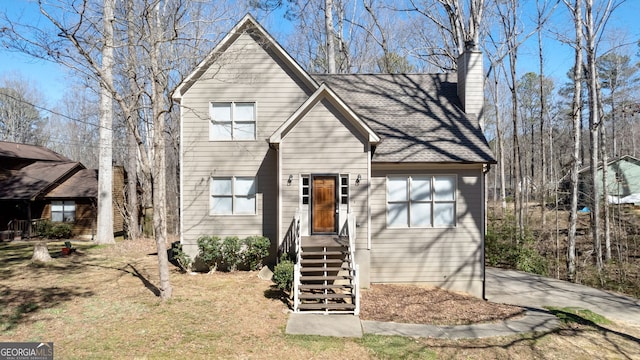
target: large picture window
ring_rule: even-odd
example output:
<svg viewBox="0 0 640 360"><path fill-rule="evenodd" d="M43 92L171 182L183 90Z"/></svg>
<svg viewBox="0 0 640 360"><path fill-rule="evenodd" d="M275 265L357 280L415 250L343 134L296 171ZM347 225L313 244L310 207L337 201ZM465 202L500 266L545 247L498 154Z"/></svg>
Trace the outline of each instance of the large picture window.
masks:
<svg viewBox="0 0 640 360"><path fill-rule="evenodd" d="M256 189L254 177L212 177L210 184L210 192L211 196L210 211L210 215L250 215L256 213Z"/></svg>
<svg viewBox="0 0 640 360"><path fill-rule="evenodd" d="M74 201L51 201L51 222L75 222L75 213L76 207Z"/></svg>
<svg viewBox="0 0 640 360"><path fill-rule="evenodd" d="M213 141L226 140L256 140L256 118L255 103L215 102L210 102L210 119L209 140Z"/></svg>
<svg viewBox="0 0 640 360"><path fill-rule="evenodd" d="M417 175L415 176L392 176L387 178L387 223L389 227L455 227L456 177L449 175L429 176Z"/></svg>

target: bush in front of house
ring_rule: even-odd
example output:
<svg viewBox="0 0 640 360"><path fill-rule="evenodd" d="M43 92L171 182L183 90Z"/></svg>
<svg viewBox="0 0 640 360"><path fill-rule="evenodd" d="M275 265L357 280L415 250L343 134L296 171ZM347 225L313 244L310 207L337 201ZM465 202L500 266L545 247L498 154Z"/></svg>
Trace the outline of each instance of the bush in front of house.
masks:
<svg viewBox="0 0 640 360"><path fill-rule="evenodd" d="M48 237L48 234L53 226L52 222L48 220L43 220L41 221L36 221L33 228L34 233L38 236L47 237Z"/></svg>
<svg viewBox="0 0 640 360"><path fill-rule="evenodd" d="M45 236L51 239L68 239L72 237L73 233L73 228L71 224L65 223L55 223L46 231Z"/></svg>
<svg viewBox="0 0 640 360"><path fill-rule="evenodd" d="M261 268L263 259L268 255L270 246L270 240L262 236L251 236L241 240L238 236L229 236L222 239L216 236L210 236L206 235L198 238L197 242L199 251L196 259L207 265L209 271L221 270L228 271L234 271L239 268L251 270L257 270Z"/></svg>
<svg viewBox="0 0 640 360"><path fill-rule="evenodd" d="M221 259L222 253L222 243L220 238L216 236L205 236L198 237L197 243L198 247L198 253L197 258L203 262L207 266L209 271L215 271L218 266Z"/></svg>
<svg viewBox="0 0 640 360"><path fill-rule="evenodd" d="M263 265L262 260L268 256L270 245L270 241L267 237L261 236L251 236L244 239L243 242L245 248L244 252L243 261L244 265L248 266L248 270L257 270L261 269Z"/></svg>
<svg viewBox="0 0 640 360"><path fill-rule="evenodd" d="M291 290L294 279L294 263L285 256L287 255L283 255L278 264L275 266L273 274L273 280L278 288L282 290L290 292Z"/></svg>
<svg viewBox="0 0 640 360"><path fill-rule="evenodd" d="M237 236L228 236L223 240L222 245L221 252L222 262L226 265L226 269L231 272L236 271L238 266L242 259L242 248L240 240Z"/></svg>

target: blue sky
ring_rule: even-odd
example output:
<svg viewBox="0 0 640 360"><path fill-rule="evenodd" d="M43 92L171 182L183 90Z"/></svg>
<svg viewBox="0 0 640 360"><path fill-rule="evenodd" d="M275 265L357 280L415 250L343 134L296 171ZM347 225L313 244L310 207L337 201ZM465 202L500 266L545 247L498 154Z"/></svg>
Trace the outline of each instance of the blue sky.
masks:
<svg viewBox="0 0 640 360"><path fill-rule="evenodd" d="M5 49L0 49L0 78L16 73L38 86L45 99L43 106L54 107L67 91L70 82L66 70L57 65L41 60L35 60L19 53L10 52ZM548 34L545 40L545 73L555 79L557 84L565 81L564 76L573 63L573 52L569 46L563 45L552 39L556 35ZM620 31L616 38L621 38L624 32L629 41L637 41L640 37L640 0L627 0L614 14L608 25L608 29L616 29ZM37 18L39 14L37 4L28 0L0 0L0 12L6 12L11 16L22 15L22 20L37 25ZM534 36L531 40L522 46L519 53L519 73L530 71L538 72L537 61L537 44ZM557 32L572 36L573 28L571 24L562 13L565 9L561 3L559 10L552 20ZM282 20L275 21L271 19L264 24L278 41L285 42L280 36L286 34L288 26L282 24ZM530 18L534 18L536 14L525 7L523 11L521 21L526 22ZM273 29L269 25L281 23L281 28ZM608 45L603 43L602 50L608 49ZM638 47L633 46L633 53L637 53Z"/></svg>

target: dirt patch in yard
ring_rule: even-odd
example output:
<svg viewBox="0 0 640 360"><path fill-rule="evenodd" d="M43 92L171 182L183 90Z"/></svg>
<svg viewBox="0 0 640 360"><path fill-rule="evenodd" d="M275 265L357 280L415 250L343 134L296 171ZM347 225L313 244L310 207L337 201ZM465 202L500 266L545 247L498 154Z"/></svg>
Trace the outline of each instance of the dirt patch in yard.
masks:
<svg viewBox="0 0 640 360"><path fill-rule="evenodd" d="M481 299L437 288L411 285L400 285L378 284L372 286L367 290L362 291L361 304L361 319L368 320L420 324L443 325L461 325L500 321L518 318L524 314L524 309L516 306L492 303Z"/></svg>

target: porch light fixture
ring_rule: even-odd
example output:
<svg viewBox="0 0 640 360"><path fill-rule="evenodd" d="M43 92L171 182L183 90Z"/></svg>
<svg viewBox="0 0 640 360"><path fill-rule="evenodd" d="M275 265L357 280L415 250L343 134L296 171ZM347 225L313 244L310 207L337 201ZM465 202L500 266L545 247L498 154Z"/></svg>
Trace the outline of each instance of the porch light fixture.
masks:
<svg viewBox="0 0 640 360"><path fill-rule="evenodd" d="M356 185L359 185L361 180L361 174L358 174L356 179L355 181Z"/></svg>
<svg viewBox="0 0 640 360"><path fill-rule="evenodd" d="M287 185L290 186L292 182L293 178L293 176L294 175L290 174L287 180Z"/></svg>

